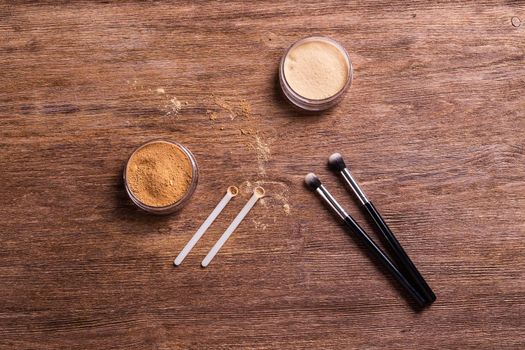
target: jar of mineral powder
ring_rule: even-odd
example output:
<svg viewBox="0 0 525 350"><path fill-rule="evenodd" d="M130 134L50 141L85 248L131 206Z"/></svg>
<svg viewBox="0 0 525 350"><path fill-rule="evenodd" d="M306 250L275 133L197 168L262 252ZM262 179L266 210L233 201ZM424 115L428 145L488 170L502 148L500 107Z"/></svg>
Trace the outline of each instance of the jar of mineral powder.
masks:
<svg viewBox="0 0 525 350"><path fill-rule="evenodd" d="M127 161L124 171L124 180L126 192L134 204L145 211L156 214L167 214L172 213L185 205L195 191L198 180L198 167L194 156L186 147L179 143L166 140L152 140L135 149Z"/></svg>
<svg viewBox="0 0 525 350"><path fill-rule="evenodd" d="M293 105L305 111L320 111L325 110L339 103L345 93L352 83L352 64L347 52L339 43L326 37L312 36L298 41L288 48L283 57L280 64L279 75L280 85L284 94Z"/></svg>

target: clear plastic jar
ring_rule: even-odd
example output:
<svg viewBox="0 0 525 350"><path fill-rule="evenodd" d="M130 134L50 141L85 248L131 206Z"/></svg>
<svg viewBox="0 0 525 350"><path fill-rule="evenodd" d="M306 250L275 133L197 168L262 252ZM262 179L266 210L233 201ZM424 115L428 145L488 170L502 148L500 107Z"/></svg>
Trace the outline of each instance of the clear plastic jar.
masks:
<svg viewBox="0 0 525 350"><path fill-rule="evenodd" d="M172 213L180 209L187 203L197 187L198 179L198 168L196 160L193 154L183 145L177 142L161 139L156 139L147 142L135 149L127 160L123 173L125 188L128 195L134 204L139 208L150 213L162 215ZM138 198L135 195L131 189L127 180L128 165L134 154L144 147L151 144L158 143L158 142L171 144L175 146L185 154L190 162L192 171L191 181L184 195L177 201L169 205L157 207L145 204Z"/></svg>
<svg viewBox="0 0 525 350"><path fill-rule="evenodd" d="M329 38L320 36L312 36L300 40L291 45L286 51L281 60L279 70L279 78L281 89L288 100L295 106L302 110L311 112L322 111L330 108L339 103L348 89L351 85L353 77L352 63L346 50L337 42ZM344 84L339 90L329 97L319 99L315 99L304 97L293 89L287 79L285 71L285 64L288 56L294 49L306 43L310 43L317 42L329 45L337 50L340 54L346 65L346 76Z"/></svg>

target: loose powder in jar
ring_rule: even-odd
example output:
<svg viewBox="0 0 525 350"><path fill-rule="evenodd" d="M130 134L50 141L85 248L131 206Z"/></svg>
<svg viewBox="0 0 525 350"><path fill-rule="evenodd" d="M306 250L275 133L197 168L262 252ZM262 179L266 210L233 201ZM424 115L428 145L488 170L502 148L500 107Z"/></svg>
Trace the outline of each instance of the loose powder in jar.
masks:
<svg viewBox="0 0 525 350"><path fill-rule="evenodd" d="M284 66L284 75L287 82L293 91L302 97L313 100L320 100L329 98L335 95L344 88L349 78L349 63L342 49L328 41L324 40L312 40L300 43L296 46L292 47L285 57Z"/></svg>
<svg viewBox="0 0 525 350"><path fill-rule="evenodd" d="M139 201L148 206L155 207L162 207L174 204L180 200L185 195L189 188L192 180L192 164L189 158L177 145L168 142L160 141L145 144L132 154L127 164L126 171L126 180L129 188L132 193Z"/></svg>

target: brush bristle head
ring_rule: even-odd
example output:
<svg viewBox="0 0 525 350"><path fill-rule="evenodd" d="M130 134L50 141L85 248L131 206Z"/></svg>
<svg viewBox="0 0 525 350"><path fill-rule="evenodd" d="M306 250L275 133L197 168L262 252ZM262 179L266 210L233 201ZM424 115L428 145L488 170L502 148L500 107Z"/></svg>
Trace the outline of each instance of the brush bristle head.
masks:
<svg viewBox="0 0 525 350"><path fill-rule="evenodd" d="M312 190L316 190L321 186L321 182L317 176L313 173L310 173L305 176L305 182Z"/></svg>
<svg viewBox="0 0 525 350"><path fill-rule="evenodd" d="M335 153L330 156L328 161L329 165L333 170L340 171L344 170L346 167L344 160L340 153Z"/></svg>

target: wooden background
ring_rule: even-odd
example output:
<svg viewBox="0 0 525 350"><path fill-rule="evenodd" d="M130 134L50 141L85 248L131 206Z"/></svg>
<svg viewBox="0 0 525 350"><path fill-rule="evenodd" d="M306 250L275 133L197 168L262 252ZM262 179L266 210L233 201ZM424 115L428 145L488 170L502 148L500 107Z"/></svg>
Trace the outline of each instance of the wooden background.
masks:
<svg viewBox="0 0 525 350"><path fill-rule="evenodd" d="M0 349L452 349L523 349L525 325L525 164L525 3L521 1L485 2L372 1L352 2L171 2L0 1ZM375 266L303 183L304 174L314 170L361 224L367 222L338 179L325 168L328 155L340 150L356 176L436 292L439 300L425 312L416 313L381 269ZM341 105L323 115L307 116L292 109L281 96L276 77L282 51L295 40L314 34L328 35L348 49L355 68L355 81ZM188 206L174 216L156 217L138 212L125 195L120 175L126 158L141 142L160 137L178 140L193 150L201 170L199 187ZM256 206L207 270L198 264L247 199L254 184L263 184L269 195ZM171 262L230 185L240 185L242 193L229 206L179 269Z"/></svg>

